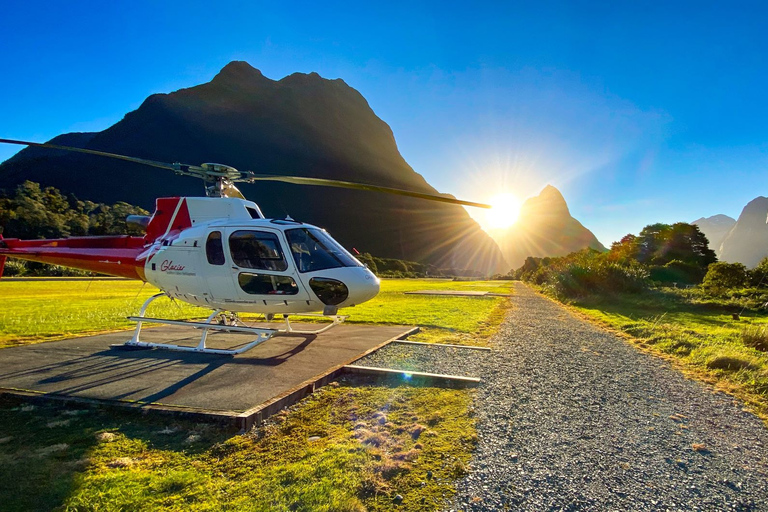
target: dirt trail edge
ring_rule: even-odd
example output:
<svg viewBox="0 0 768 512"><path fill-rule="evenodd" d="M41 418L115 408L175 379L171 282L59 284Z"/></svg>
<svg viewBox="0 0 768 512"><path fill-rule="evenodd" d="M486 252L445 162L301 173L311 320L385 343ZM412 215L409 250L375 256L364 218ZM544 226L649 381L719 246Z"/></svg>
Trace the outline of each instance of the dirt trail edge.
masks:
<svg viewBox="0 0 768 512"><path fill-rule="evenodd" d="M459 510L768 510L768 430L756 416L742 410L742 404L697 382L688 380L664 361L638 351L622 339L571 315L566 309L535 293L522 283L515 283L513 308L494 339L495 351L479 360L476 374L484 378L475 403L480 440L468 476L458 483L458 493L450 509Z"/></svg>

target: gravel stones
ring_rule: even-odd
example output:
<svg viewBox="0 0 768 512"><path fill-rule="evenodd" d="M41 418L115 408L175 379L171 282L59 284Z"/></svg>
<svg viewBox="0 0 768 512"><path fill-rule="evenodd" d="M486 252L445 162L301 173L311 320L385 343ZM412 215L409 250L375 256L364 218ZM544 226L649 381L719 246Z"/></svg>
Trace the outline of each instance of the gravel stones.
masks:
<svg viewBox="0 0 768 512"><path fill-rule="evenodd" d="M493 341L496 351L482 362L477 375L483 379L476 401L479 443L471 463L471 473L457 484L458 493L450 509L461 510L768 510L768 430L758 418L742 410L742 405L727 395L717 394L703 384L689 380L664 361L638 351L623 340L571 315L563 307L516 283L512 309Z"/></svg>
<svg viewBox="0 0 768 512"><path fill-rule="evenodd" d="M689 380L663 360L642 353L623 340L571 315L566 309L516 282L512 309L493 340L492 353L448 348L391 345L355 364L409 370L482 377L475 404L479 442L466 477L457 483L457 495L448 510L768 510L768 430L758 418L743 410L743 405L727 395L716 393L701 383Z"/></svg>

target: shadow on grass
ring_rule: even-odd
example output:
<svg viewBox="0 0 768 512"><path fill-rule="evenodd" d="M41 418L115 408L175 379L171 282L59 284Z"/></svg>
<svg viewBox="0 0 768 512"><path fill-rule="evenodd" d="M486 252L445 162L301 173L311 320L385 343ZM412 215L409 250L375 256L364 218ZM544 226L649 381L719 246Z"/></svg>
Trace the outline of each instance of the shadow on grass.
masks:
<svg viewBox="0 0 768 512"><path fill-rule="evenodd" d="M105 432L122 435L156 449L188 453L200 453L236 434L234 429L199 424L174 418L148 418L135 411L118 411L53 403L35 404L9 397L0 397L0 500L4 511L52 510L60 506L75 488L77 475L83 472L89 464L88 455L100 443L99 434ZM199 437L190 442L190 432L196 432Z"/></svg>
<svg viewBox="0 0 768 512"><path fill-rule="evenodd" d="M720 304L712 302L693 302L671 290L650 290L643 293L636 294L594 295L573 300L573 304L579 307L590 309L596 309L608 314L619 315L636 320L652 321L663 315L668 315L686 323L690 322L711 327L719 327L729 322L722 317L729 317L736 313L742 313L743 308L733 304ZM767 318L768 314L747 309L746 316L754 318Z"/></svg>

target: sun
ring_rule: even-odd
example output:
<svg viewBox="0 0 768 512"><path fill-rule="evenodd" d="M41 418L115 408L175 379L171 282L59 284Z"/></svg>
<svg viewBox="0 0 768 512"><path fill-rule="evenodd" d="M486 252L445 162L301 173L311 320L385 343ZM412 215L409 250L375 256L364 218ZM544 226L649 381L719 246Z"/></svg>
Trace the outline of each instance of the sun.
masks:
<svg viewBox="0 0 768 512"><path fill-rule="evenodd" d="M489 201L492 209L486 211L486 223L489 228L496 229L501 229L508 228L517 221L520 212L521 204L520 200L512 194L508 193L504 193L496 196Z"/></svg>

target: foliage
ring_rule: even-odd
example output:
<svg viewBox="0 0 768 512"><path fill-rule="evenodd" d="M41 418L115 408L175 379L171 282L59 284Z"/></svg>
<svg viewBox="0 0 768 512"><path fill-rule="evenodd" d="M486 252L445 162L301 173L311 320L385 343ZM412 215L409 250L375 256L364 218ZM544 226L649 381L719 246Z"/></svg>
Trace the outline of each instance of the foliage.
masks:
<svg viewBox="0 0 768 512"><path fill-rule="evenodd" d="M700 283L706 272L708 265L716 261L715 253L708 248L708 242L697 226L685 223L665 224L658 223L646 226L638 235L629 234L614 244L608 253L601 253L588 249L562 257L544 258L528 257L520 268L503 277L522 279L543 286L557 296L568 297L578 297L596 293L638 292L647 288L653 282L660 284L693 284Z"/></svg>
<svg viewBox="0 0 768 512"><path fill-rule="evenodd" d="M717 260L714 252L708 246L708 240L696 225L680 222L671 225L660 223L645 226L637 236L631 234L626 236L619 242L613 244L610 253L612 261L625 262L632 260L644 264L662 266L676 260L682 263L704 270L712 263Z"/></svg>
<svg viewBox="0 0 768 512"><path fill-rule="evenodd" d="M92 272L61 266L21 260L13 258L9 258L6 262L3 273L3 277L39 277L43 276L50 277L86 277L98 275Z"/></svg>
<svg viewBox="0 0 768 512"><path fill-rule="evenodd" d="M650 279L655 282L665 285L677 285L684 284L693 285L701 282L705 274L705 270L696 265L678 260L673 260L663 265L649 266Z"/></svg>
<svg viewBox="0 0 768 512"><path fill-rule="evenodd" d="M638 292L648 286L648 270L635 262L619 263L610 260L605 253L588 249L567 256L555 258L527 258L524 264L516 273L516 277L542 286L550 292L559 297L576 297L599 293Z"/></svg>
<svg viewBox="0 0 768 512"><path fill-rule="evenodd" d="M438 268L435 265L390 258L380 258L367 253L358 254L356 258L363 263L375 274L380 277L397 278L416 278L460 276L469 277L477 277L482 276L478 272L470 269L444 268Z"/></svg>
<svg viewBox="0 0 768 512"><path fill-rule="evenodd" d="M718 262L710 265L702 283L702 287L709 290L719 290L735 288L743 288L748 284L749 276L746 267L740 263L734 263Z"/></svg>
<svg viewBox="0 0 768 512"><path fill-rule="evenodd" d="M764 287L768 288L768 257L761 260L755 268L750 270L749 273L750 285L756 287Z"/></svg>
<svg viewBox="0 0 768 512"><path fill-rule="evenodd" d="M122 202L111 205L78 200L74 195L65 196L58 189L51 187L41 188L39 184L30 181L26 181L17 187L13 197L0 197L0 224L4 236L29 239L42 238L59 238L72 236L125 234L143 234L125 223L127 215L147 215L148 212L138 207Z"/></svg>

